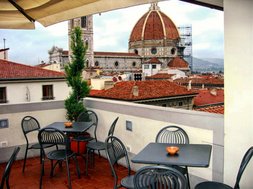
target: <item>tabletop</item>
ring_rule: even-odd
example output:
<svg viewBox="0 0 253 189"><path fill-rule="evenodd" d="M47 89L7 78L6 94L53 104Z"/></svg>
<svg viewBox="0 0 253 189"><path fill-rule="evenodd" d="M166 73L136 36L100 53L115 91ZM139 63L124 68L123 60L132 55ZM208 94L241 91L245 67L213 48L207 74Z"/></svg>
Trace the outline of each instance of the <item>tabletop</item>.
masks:
<svg viewBox="0 0 253 189"><path fill-rule="evenodd" d="M135 156L131 161L135 163L151 164L170 165L186 166L193 167L208 167L209 165L212 147L211 145L201 144L179 144L157 143L149 143L146 147ZM174 145L172 146L178 146L179 148L179 152L175 155L169 155L166 150L166 147L170 146Z"/></svg>
<svg viewBox="0 0 253 189"><path fill-rule="evenodd" d="M73 122L73 123L72 127L65 127L64 122L55 122L53 123L49 124L51 125L46 126L46 128L55 128L67 133L79 133L84 132L90 128L92 126L93 122Z"/></svg>

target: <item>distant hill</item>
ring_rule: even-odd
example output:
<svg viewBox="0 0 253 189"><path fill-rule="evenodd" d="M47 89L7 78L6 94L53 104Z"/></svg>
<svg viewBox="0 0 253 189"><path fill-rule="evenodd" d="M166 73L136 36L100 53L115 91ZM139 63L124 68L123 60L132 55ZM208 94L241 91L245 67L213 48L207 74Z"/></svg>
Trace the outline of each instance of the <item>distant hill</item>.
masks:
<svg viewBox="0 0 253 189"><path fill-rule="evenodd" d="M205 58L201 59L193 57L192 56L193 67L193 71L198 72L224 72L224 61L223 59L213 58Z"/></svg>

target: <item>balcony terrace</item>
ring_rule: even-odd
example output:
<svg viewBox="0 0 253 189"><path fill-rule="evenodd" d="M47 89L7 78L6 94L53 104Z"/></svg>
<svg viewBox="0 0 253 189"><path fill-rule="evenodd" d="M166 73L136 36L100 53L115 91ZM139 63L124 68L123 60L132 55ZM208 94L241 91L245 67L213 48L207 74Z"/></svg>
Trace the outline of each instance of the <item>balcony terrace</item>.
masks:
<svg viewBox="0 0 253 189"><path fill-rule="evenodd" d="M141 150L144 146L150 142L154 142L157 132L163 127L169 125L177 125L183 128L188 133L191 143L210 144L213 146L209 168L189 168L192 185L193 186L202 180L210 180L223 181L224 137L224 116L219 114L214 114L202 112L177 109L117 101L91 98L85 98L84 103L87 108L94 110L97 114L99 119L98 126L98 139L104 141L111 122L119 115L119 120L116 127L114 135L121 139L128 148L130 159ZM42 127L56 121L65 121L65 111L63 101L55 101L47 103L31 103L12 105L2 105L0 112L0 119L8 119L9 127L1 130L0 135L1 141L7 141L8 146L0 149L1 156L0 161L3 162L8 159L13 146L22 146L18 156L19 160L24 157L25 145L25 141L20 124L23 117L29 115L36 117L39 121ZM39 182L39 161L32 158L29 162L27 170L24 176L24 180L28 179L34 180L33 185ZM105 160L100 160L93 171L98 171L98 167L108 166L103 170L108 170L107 175L100 179L105 179L105 187L109 188L109 182L112 182L109 165ZM84 185L86 189L86 184L83 180L88 179L83 174L80 182L76 177L73 169L73 178L77 184ZM21 161L17 161L18 162L14 169L13 174L21 173ZM126 130L126 121L132 122L132 131ZM29 151L29 157L38 157L38 151ZM139 169L142 165L132 164L133 171ZM91 180L101 178L91 173L89 177ZM30 174L29 167L34 171L33 175L30 179L26 174ZM53 183L58 181L45 178L46 182ZM63 171L61 181L66 180L65 171ZM80 159L82 173L84 164ZM21 184L24 182L21 175L20 180ZM36 141L36 136L32 136L34 141ZM101 155L105 158L105 153Z"/></svg>

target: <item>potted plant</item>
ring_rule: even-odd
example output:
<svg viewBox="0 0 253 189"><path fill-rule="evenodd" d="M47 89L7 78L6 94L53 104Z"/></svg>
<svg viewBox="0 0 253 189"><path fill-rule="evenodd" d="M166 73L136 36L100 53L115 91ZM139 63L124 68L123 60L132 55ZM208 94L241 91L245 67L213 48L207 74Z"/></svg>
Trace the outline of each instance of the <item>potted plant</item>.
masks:
<svg viewBox="0 0 253 189"><path fill-rule="evenodd" d="M69 96L65 101L65 109L67 110L66 115L67 120L72 121L76 121L78 116L81 112L85 111L85 108L83 104L82 99L89 94L90 88L87 83L87 81L84 81L82 77L82 73L85 67L85 54L88 46L84 46L84 44L82 38L82 32L80 28L81 27L75 27L71 35L71 51L72 49L71 62L67 65L65 66L65 70L67 82L68 86L72 88L72 90Z"/></svg>

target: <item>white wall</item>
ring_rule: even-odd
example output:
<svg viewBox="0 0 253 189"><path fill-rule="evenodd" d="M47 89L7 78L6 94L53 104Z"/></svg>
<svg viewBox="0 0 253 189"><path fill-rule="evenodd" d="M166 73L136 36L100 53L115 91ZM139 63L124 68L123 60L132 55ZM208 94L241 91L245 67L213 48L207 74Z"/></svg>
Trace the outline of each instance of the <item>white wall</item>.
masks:
<svg viewBox="0 0 253 189"><path fill-rule="evenodd" d="M7 96L8 104L22 103L27 102L39 102L44 101L46 100L42 100L42 85L53 85L53 94L55 98L54 100L65 100L69 94L70 90L71 89L67 86L66 81L51 82L47 81L49 82L40 82L20 83L12 83L0 84L0 87L6 87L7 89ZM30 101L27 97L27 88L28 88L30 95Z"/></svg>
<svg viewBox="0 0 253 189"><path fill-rule="evenodd" d="M224 30L225 50L224 60L225 80L225 142L224 147L225 151L224 168L224 182L232 186L234 185L239 167L242 157L248 148L253 145L253 99L252 101L253 93L253 73L252 75L253 67L253 0L224 0ZM242 179L241 188L246 189L252 189L253 185L252 172L253 165L251 164L244 174Z"/></svg>

